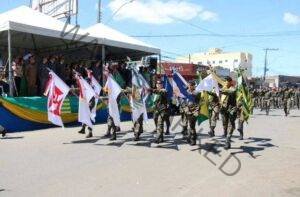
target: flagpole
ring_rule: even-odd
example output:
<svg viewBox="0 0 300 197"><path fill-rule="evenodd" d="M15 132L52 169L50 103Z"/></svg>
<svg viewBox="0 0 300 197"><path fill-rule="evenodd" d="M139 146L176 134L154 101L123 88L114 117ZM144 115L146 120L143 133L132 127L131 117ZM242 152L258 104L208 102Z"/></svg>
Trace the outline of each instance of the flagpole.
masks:
<svg viewBox="0 0 300 197"><path fill-rule="evenodd" d="M8 43L8 57L9 73L9 95L12 96L13 96L13 79L14 81L13 76L12 64L11 51L11 32L9 28L8 30L8 39L7 37L8 41L7 39Z"/></svg>

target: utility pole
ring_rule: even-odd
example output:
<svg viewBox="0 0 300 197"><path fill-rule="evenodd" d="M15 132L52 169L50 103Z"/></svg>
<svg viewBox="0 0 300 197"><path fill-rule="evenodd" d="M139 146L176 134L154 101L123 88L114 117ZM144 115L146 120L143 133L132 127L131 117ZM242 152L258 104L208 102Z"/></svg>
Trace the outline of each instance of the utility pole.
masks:
<svg viewBox="0 0 300 197"><path fill-rule="evenodd" d="M265 82L266 76L266 74L268 70L268 51L277 51L280 49L276 48L278 49L272 48L266 48L264 49L265 53L265 56L264 69L263 82Z"/></svg>
<svg viewBox="0 0 300 197"><path fill-rule="evenodd" d="M102 17L102 15L101 2L102 4L101 0L98 0L98 14L97 23L101 23Z"/></svg>

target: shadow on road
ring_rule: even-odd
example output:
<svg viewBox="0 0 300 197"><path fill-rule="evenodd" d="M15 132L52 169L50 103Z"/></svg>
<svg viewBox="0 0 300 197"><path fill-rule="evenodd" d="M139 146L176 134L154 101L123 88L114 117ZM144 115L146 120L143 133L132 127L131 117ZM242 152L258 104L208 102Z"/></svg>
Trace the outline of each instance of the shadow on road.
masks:
<svg viewBox="0 0 300 197"><path fill-rule="evenodd" d="M0 140L7 140L18 139L22 139L25 137L23 136L19 136L17 137L6 137L0 138Z"/></svg>

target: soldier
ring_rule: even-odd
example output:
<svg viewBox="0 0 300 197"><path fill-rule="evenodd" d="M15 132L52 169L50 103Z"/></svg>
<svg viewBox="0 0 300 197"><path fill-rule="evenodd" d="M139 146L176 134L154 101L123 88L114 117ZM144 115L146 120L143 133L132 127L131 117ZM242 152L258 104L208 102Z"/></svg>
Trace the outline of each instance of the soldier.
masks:
<svg viewBox="0 0 300 197"><path fill-rule="evenodd" d="M0 125L0 132L3 138L4 137L6 136L6 129Z"/></svg>
<svg viewBox="0 0 300 197"><path fill-rule="evenodd" d="M154 121L156 122L156 129L157 137L155 142L158 143L160 143L164 141L164 135L163 137L164 127L164 123L168 115L167 114L167 108L168 102L167 97L167 93L165 89L163 89L162 83L159 79L156 84L156 89L152 89L152 91L155 95L155 108L154 106L155 117Z"/></svg>
<svg viewBox="0 0 300 197"><path fill-rule="evenodd" d="M185 107L186 109L187 104L186 100L182 98L179 98L179 102L180 102L179 106L179 110L181 117L182 133L181 131L182 135L186 136L187 135L187 131L188 123L187 116L185 112Z"/></svg>
<svg viewBox="0 0 300 197"><path fill-rule="evenodd" d="M264 95L264 104L266 112L266 115L269 115L271 101L272 97L272 93L271 90L267 89L266 88Z"/></svg>
<svg viewBox="0 0 300 197"><path fill-rule="evenodd" d="M93 107L94 109L95 103L95 97L92 97L92 98L89 103L89 107L92 112ZM90 127L88 127L89 132L86 137L86 138L90 138L93 137L92 128ZM81 134L85 134L85 129L87 125L85 124L83 124L81 130L77 133ZM87 82L90 83L90 79L88 78L87 77Z"/></svg>
<svg viewBox="0 0 300 197"><path fill-rule="evenodd" d="M283 92L283 99L282 97L283 104L285 115L286 116L288 116L290 112L291 105L293 94L292 89L290 89L286 87L284 91Z"/></svg>
<svg viewBox="0 0 300 197"><path fill-rule="evenodd" d="M167 109L165 114L164 123L166 123L166 130L165 134L168 135L170 134L170 124L171 126L170 119L170 113L171 115L170 110L170 105L169 102L167 105ZM154 110L153 113L153 119L155 124L155 128L153 132L153 133L157 133L157 129L158 123L157 125L159 112L156 110ZM158 97L156 96L158 95L154 96L154 101L155 103Z"/></svg>
<svg viewBox="0 0 300 197"><path fill-rule="evenodd" d="M296 104L299 111L300 108L300 87L298 87L295 93L296 97Z"/></svg>
<svg viewBox="0 0 300 197"><path fill-rule="evenodd" d="M208 133L210 137L214 137L215 135L215 129L217 121L219 118L220 107L220 103L219 98L217 94L213 92L208 92L209 96L209 116L210 132Z"/></svg>
<svg viewBox="0 0 300 197"><path fill-rule="evenodd" d="M239 139L242 140L243 140L243 136L244 136L243 130L245 119L245 115L242 108L242 100L240 100L237 104L237 112L238 126L237 130L239 131L240 135Z"/></svg>
<svg viewBox="0 0 300 197"><path fill-rule="evenodd" d="M192 82L189 87L188 91L190 94L190 95L187 99L188 102L186 108L185 107L185 112L187 116L188 124L189 127L187 139L188 143L193 146L196 145L197 134L196 133L196 124L197 118L199 114L199 103L201 94L199 93L194 93L195 89L195 82Z"/></svg>
<svg viewBox="0 0 300 197"><path fill-rule="evenodd" d="M237 110L236 99L236 88L234 88L232 82L232 78L230 77L226 77L226 84L221 91L222 96L221 97L221 110L224 133L224 137L226 137L226 141L225 148L228 149L231 147L231 139L233 132L235 129L235 123ZM229 130L229 135L228 132L228 128Z"/></svg>

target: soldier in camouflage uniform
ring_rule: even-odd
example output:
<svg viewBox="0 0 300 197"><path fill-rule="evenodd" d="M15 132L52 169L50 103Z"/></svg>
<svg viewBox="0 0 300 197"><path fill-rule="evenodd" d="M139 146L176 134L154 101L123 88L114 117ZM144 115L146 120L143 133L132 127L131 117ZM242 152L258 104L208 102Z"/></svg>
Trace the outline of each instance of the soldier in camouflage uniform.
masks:
<svg viewBox="0 0 300 197"><path fill-rule="evenodd" d="M165 89L163 89L162 83L159 79L156 84L156 89L153 89L152 91L155 96L155 108L154 106L155 117L154 121L156 122L156 129L157 137L155 142L158 143L160 143L164 141L164 134L163 136L164 128L164 123L168 117L167 112L168 114L168 110L167 108L168 106L167 93Z"/></svg>
<svg viewBox="0 0 300 197"><path fill-rule="evenodd" d="M187 105L185 108L185 113L187 117L189 129L188 130L188 134L187 139L188 143L193 146L196 145L197 134L196 133L196 126L197 118L199 114L199 105L201 94L199 93L194 93L195 89L195 82L192 82L189 87L189 89L188 91L190 95L188 99L187 97Z"/></svg>
<svg viewBox="0 0 300 197"><path fill-rule="evenodd" d="M265 93L263 89L260 89L259 92L259 106L262 112L264 109L264 104L263 100L264 96Z"/></svg>
<svg viewBox="0 0 300 197"><path fill-rule="evenodd" d="M237 114L236 96L237 94L236 88L234 88L232 84L232 80L229 76L226 79L226 84L221 91L221 109L220 111L222 115L222 119L224 132L224 137L226 137L226 141L225 148L228 149L231 147L231 138L233 133L235 129L235 122ZM229 132L228 134L228 130L229 128Z"/></svg>
<svg viewBox="0 0 300 197"><path fill-rule="evenodd" d="M290 112L291 105L293 94L292 89L286 88L283 92L283 99L282 97L283 104L285 115L286 116L288 116Z"/></svg>
<svg viewBox="0 0 300 197"><path fill-rule="evenodd" d="M300 107L300 87L298 88L297 89L295 93L296 99L296 104L299 111Z"/></svg>
<svg viewBox="0 0 300 197"><path fill-rule="evenodd" d="M209 96L209 118L210 132L208 133L210 137L214 137L215 135L215 129L217 122L218 119L219 121L220 104L219 98L217 94L213 92L208 92Z"/></svg>
<svg viewBox="0 0 300 197"><path fill-rule="evenodd" d="M240 100L237 104L237 112L238 126L237 130L239 131L240 135L239 139L242 140L243 140L244 133L243 131L245 119L245 115L242 108L242 101Z"/></svg>
<svg viewBox="0 0 300 197"><path fill-rule="evenodd" d="M270 90L266 89L264 95L263 100L264 98L264 107L266 111L266 115L269 115L270 107L270 105L272 97L272 92Z"/></svg>
<svg viewBox="0 0 300 197"><path fill-rule="evenodd" d="M179 98L179 109L181 117L182 132L181 132L184 136L187 135L187 131L188 123L187 116L185 112L185 108L187 107L187 103L185 99L183 98Z"/></svg>
<svg viewBox="0 0 300 197"><path fill-rule="evenodd" d="M139 118L138 117L137 121L134 121L133 132L134 130L134 137L135 135L134 141L139 141L139 138L141 134L143 131L143 114L141 114Z"/></svg>

